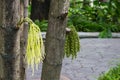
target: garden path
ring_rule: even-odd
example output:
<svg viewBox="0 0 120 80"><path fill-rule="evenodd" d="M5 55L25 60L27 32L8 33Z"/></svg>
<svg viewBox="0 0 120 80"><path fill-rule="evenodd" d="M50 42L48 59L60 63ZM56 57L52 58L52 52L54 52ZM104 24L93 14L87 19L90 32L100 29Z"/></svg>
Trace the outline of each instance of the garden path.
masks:
<svg viewBox="0 0 120 80"><path fill-rule="evenodd" d="M81 45L81 49L79 53L78 51L78 55L76 59L72 60L70 59L72 58L65 58L63 62L62 69L62 70L61 74L63 79L60 80L97 80L98 76L104 72L108 70L112 67L116 65L120 60L120 38L114 39L105 39L93 38L89 39L91 38L86 39L88 38L84 39L81 39L80 41ZM38 71L36 69L34 76L31 75L32 72L31 69L27 69L26 74L27 72L27 80L39 80L41 72L41 64Z"/></svg>

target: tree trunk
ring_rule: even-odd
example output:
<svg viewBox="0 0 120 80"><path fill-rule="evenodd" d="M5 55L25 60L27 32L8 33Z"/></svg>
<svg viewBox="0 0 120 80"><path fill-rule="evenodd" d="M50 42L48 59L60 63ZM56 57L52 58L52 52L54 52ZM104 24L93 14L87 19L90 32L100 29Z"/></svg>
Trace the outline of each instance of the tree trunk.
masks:
<svg viewBox="0 0 120 80"><path fill-rule="evenodd" d="M31 19L34 21L38 19L39 20L44 20L42 19L47 20L48 18L48 14L49 10L50 0L32 0L31 13Z"/></svg>
<svg viewBox="0 0 120 80"><path fill-rule="evenodd" d="M21 65L21 61L24 61L22 60L21 59L21 53L20 55L21 51L20 40L20 35L23 29L22 28L24 27L20 27L20 29L16 28L17 26L17 24L20 19L20 17L23 17L23 11L24 9L23 4L23 0L0 0L0 13L1 11L0 16L0 66L1 64L0 69L0 80L21 80L25 79L23 77L25 76L21 76L21 74L23 70L21 70L21 67L24 65Z"/></svg>
<svg viewBox="0 0 120 80"><path fill-rule="evenodd" d="M22 75L21 80L25 80L26 79L26 75L25 70L26 66L25 57L27 44L28 30L28 23L24 23L23 27L24 26L22 29L22 31L20 41L21 57L21 77ZM28 3L29 1L28 0L24 0L24 5L23 3L24 8L23 12L24 10L24 12L23 16L26 17L28 17L28 9L27 11L28 7Z"/></svg>
<svg viewBox="0 0 120 80"><path fill-rule="evenodd" d="M69 0L51 0L50 9L48 22L48 26L49 26L47 31L46 38L46 57L44 61L42 71L42 75L41 80L59 80L60 76L61 69L62 65L62 63L64 52L65 35L65 29L67 20L67 16L69 4Z"/></svg>

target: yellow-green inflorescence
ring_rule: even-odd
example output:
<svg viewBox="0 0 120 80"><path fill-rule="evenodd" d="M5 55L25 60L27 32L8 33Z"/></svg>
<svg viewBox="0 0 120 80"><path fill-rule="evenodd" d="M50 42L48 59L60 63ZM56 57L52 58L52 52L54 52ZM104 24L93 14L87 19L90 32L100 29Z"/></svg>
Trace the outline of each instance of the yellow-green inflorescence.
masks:
<svg viewBox="0 0 120 80"><path fill-rule="evenodd" d="M72 26L68 27L72 30L67 34L66 35L65 48L65 53L66 57L70 57L71 55L72 59L75 58L76 58L77 54L77 53L80 49L80 42L79 37L76 30L74 26Z"/></svg>
<svg viewBox="0 0 120 80"><path fill-rule="evenodd" d="M29 18L23 18L23 20L22 18L18 24L19 25L20 25L25 22L28 22L29 24L28 37L27 46L27 50L25 56L26 62L27 60L27 65L32 67L33 71L34 74L34 70L35 64L37 68L38 66L38 64L43 61L45 55L45 51L42 37L40 28ZM79 37L76 30L74 26L73 26L68 27L72 30L67 34L66 34L65 49L64 47L65 51L65 55L68 57L72 56L71 57L73 58L71 59L76 58L77 54L77 53L80 49L80 46Z"/></svg>
<svg viewBox="0 0 120 80"><path fill-rule="evenodd" d="M42 37L41 32L39 26L38 26L29 18L23 18L25 19L21 19L19 23L17 23L21 25L23 22L28 22L29 23L28 38L27 44L27 48L25 56L26 62L27 60L27 65L32 67L33 71L34 71L35 64L37 68L38 66L38 64L43 61L45 54L44 46Z"/></svg>

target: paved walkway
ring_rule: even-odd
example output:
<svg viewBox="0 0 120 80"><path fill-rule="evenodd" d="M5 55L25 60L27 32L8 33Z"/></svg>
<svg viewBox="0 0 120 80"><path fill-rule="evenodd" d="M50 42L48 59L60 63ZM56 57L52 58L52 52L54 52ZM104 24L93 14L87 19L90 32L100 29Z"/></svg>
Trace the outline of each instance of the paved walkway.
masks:
<svg viewBox="0 0 120 80"><path fill-rule="evenodd" d="M78 54L77 58L73 60L70 59L72 58L65 58L63 62L62 72L60 73L64 76L67 77L71 80L98 80L96 79L99 75L99 74L103 73L105 71L110 70L108 69L116 65L120 60L120 39L82 39L80 40L81 44L81 50ZM27 71L27 80L39 80L41 71L41 66L40 66L38 71L35 71L35 75L33 76L31 76L31 71L29 68Z"/></svg>

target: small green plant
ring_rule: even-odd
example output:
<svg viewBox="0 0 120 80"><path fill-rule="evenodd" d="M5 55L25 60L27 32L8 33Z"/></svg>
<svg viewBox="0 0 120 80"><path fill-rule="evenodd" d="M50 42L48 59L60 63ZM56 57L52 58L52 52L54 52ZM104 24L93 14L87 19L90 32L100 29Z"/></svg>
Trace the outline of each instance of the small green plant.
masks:
<svg viewBox="0 0 120 80"><path fill-rule="evenodd" d="M105 29L101 32L100 31L99 38L112 38L112 33L110 27L108 27Z"/></svg>
<svg viewBox="0 0 120 80"><path fill-rule="evenodd" d="M107 72L101 75L100 76L98 79L99 80L120 80L120 65L115 66L117 67L112 68Z"/></svg>

